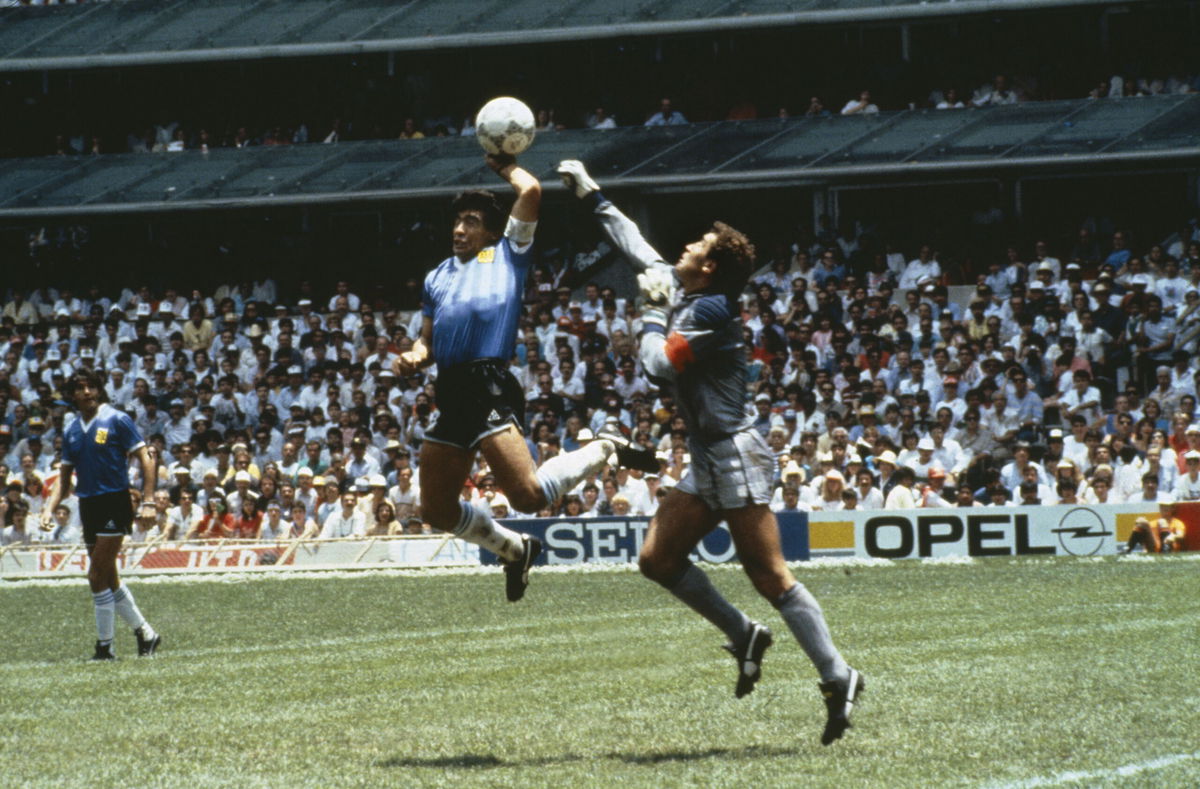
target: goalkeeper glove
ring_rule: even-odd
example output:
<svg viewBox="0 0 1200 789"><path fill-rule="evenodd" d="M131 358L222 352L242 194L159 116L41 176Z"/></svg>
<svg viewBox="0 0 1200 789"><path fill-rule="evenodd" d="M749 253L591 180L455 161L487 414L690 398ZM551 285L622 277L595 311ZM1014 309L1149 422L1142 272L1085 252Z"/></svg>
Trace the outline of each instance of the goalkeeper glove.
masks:
<svg viewBox="0 0 1200 789"><path fill-rule="evenodd" d="M643 331L650 329L657 328L665 335L668 323L668 310L666 306L662 305L651 305L647 304L644 308L642 313Z"/></svg>
<svg viewBox="0 0 1200 789"><path fill-rule="evenodd" d="M647 269L637 276L638 285L645 302L650 305L661 306L671 303L675 292L675 280L673 272L669 267L660 267L656 266Z"/></svg>
<svg viewBox="0 0 1200 789"><path fill-rule="evenodd" d="M566 186L574 191L577 197L581 199L586 198L589 194L599 191L599 186L590 176L581 161L575 160L563 160L556 169Z"/></svg>

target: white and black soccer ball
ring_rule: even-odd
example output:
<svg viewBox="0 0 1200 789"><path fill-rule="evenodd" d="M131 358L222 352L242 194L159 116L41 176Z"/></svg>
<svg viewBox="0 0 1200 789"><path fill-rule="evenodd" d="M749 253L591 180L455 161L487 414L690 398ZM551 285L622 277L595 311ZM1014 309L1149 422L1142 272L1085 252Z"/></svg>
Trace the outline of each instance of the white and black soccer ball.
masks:
<svg viewBox="0 0 1200 789"><path fill-rule="evenodd" d="M476 117L475 128L477 138L484 150L491 154L502 154L516 155L524 151L532 144L535 134L535 119L532 111L526 104L515 98L509 97L498 97L489 101L481 108Z"/></svg>

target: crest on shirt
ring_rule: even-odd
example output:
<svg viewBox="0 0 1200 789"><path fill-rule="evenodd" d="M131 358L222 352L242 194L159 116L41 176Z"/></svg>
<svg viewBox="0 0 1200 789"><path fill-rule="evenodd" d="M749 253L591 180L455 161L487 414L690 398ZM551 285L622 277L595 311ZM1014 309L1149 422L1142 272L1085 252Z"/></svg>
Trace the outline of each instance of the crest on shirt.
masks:
<svg viewBox="0 0 1200 789"><path fill-rule="evenodd" d="M489 247L480 251L477 257L478 262L483 263L491 263L494 261L495 251L495 247Z"/></svg>
<svg viewBox="0 0 1200 789"><path fill-rule="evenodd" d="M95 436L95 443L101 445L106 444L108 436L108 430L105 428L97 428Z"/></svg>

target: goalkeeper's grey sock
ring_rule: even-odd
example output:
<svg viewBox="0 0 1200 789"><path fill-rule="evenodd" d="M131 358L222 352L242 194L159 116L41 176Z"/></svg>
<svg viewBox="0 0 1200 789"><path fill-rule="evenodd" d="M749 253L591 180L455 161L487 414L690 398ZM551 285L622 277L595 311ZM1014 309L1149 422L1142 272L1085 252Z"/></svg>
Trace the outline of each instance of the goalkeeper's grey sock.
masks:
<svg viewBox="0 0 1200 789"><path fill-rule="evenodd" d="M670 585L664 584L671 593L723 632L732 643L738 644L746 634L750 626L750 620L746 615L726 600L715 588L706 574L690 562L686 570L675 583Z"/></svg>
<svg viewBox="0 0 1200 789"><path fill-rule="evenodd" d="M849 668L834 644L819 603L801 583L797 583L772 603L780 613L785 622L818 671L822 681L843 680L849 676Z"/></svg>

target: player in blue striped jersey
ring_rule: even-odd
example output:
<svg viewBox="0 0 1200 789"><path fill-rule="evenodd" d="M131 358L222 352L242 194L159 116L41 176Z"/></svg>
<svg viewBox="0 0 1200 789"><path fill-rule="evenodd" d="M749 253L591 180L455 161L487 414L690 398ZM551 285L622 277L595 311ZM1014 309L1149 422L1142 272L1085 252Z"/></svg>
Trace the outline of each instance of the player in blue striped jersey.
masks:
<svg viewBox="0 0 1200 789"><path fill-rule="evenodd" d="M524 392L507 368L514 351L526 275L540 207L541 184L511 156L486 156L487 165L514 188L517 197L507 218L492 192L468 191L455 199L451 255L428 274L424 284L422 330L412 350L401 355L393 365L398 375L407 376L436 362L436 422L427 430L421 448L421 512L427 523L494 552L505 563L507 599L514 602L524 596L529 569L541 551L540 541L496 523L489 511L461 501L459 494L479 451L483 453L500 489L519 512L535 512L556 501L587 475L599 470L618 447L616 437L602 437L571 453L560 454L536 469L522 432L524 421ZM632 462L647 455L629 455L629 447L621 447L617 459Z"/></svg>
<svg viewBox="0 0 1200 789"><path fill-rule="evenodd" d="M142 506L146 517L154 517L155 464L132 419L108 404L102 375L98 371L81 369L74 374L64 389L78 411L77 418L64 430L60 475L43 510L42 529L48 531L54 527L53 512L63 498L70 494L73 473L78 476L77 492L85 542L90 560L88 579L93 598L98 639L93 660L113 660L114 616L119 615L133 629L137 639L139 656L152 656L161 643L161 638L147 622L135 603L132 593L118 576L117 559L125 535L130 534L133 517L129 480L129 461L132 456L140 463L143 486Z"/></svg>
<svg viewBox="0 0 1200 789"><path fill-rule="evenodd" d="M726 521L741 562L757 591L774 605L819 672L828 719L821 740L826 746L843 735L863 679L846 663L834 645L819 603L791 573L782 555L777 522L769 508L773 479L773 456L746 412L747 369L738 298L753 270L754 248L744 235L719 221L700 239L688 245L672 267L645 240L636 226L605 198L580 161L563 161L558 169L568 187L592 209L606 235L635 268L645 302L640 354L645 369L655 380L671 386L687 427L692 466L660 506L650 525L638 560L642 571L725 633L739 669L735 693L739 698L752 691L761 674L762 656L773 640L771 631L729 603L688 557L705 534Z"/></svg>

